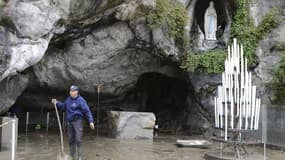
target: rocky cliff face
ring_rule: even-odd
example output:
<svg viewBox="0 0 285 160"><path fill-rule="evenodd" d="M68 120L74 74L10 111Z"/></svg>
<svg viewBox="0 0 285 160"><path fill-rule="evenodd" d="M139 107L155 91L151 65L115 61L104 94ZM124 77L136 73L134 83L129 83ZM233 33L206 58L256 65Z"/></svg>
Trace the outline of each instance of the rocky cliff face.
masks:
<svg viewBox="0 0 285 160"><path fill-rule="evenodd" d="M152 30L146 25L144 16L137 14L155 8L155 1L103 1L99 0L93 1L52 1L48 0L34 1L24 1L12 0L4 3L4 7L1 11L2 16L1 27L1 66L0 70L1 84L5 85L9 78L15 76L22 76L17 73L24 71L31 66L33 83L29 83L31 88L38 85L63 91L71 84L77 84L81 86L83 92L93 93L95 84L103 84L104 88L104 94L115 96L121 95L134 86L139 76L145 72L161 72L167 74L173 65L164 65L160 63L162 59L169 57L177 60L179 52L174 43L174 40L167 35L163 29L159 28ZM8 104L1 100L1 107L2 111L6 111L17 98L17 96L12 96L11 100ZM10 98L9 94L1 93L5 97ZM14 90L20 95L23 90Z"/></svg>
<svg viewBox="0 0 285 160"><path fill-rule="evenodd" d="M164 112L163 105L173 106L163 117L160 121L177 119L179 112L174 117L171 112L177 105L182 103L183 109L187 90L186 80L179 67L179 63L182 54L175 42L174 38L170 37L165 26L150 28L147 24L145 14L156 7L156 2L152 0L104 1L100 0L90 1L53 1L49 0L25 1L12 0L4 3L4 7L1 11L1 62L0 72L2 92L0 98L1 113L5 113L13 104L25 110L38 110L42 108L51 109L50 98L53 97L63 100L67 95L67 89L72 83L80 86L82 95L87 98L92 109L97 103L97 85L101 84L101 103L105 110L114 109L137 111L151 111ZM152 92L162 89L172 94L166 94L160 101L161 105L151 107L163 92ZM183 85L176 87L173 83L183 81ZM179 93L182 87L186 87L184 93ZM182 95L182 102L174 102L181 98L177 95ZM173 93L178 94L172 99ZM149 98L151 93L155 98Z"/></svg>
<svg viewBox="0 0 285 160"><path fill-rule="evenodd" d="M62 99L66 96L66 91L69 85L76 84L80 86L82 94L86 96L92 106L96 104L95 96L96 92L95 85L102 84L103 103L107 106L127 106L127 110L155 111L157 115L162 115L161 122L169 118L169 126L178 125L184 130L201 132L210 128L212 124L213 97L217 86L220 82L220 76L197 72L191 73L183 72L179 67L183 53L176 41L167 32L167 26L163 25L157 28L151 28L147 25L145 13L153 10L156 6L155 0L80 0L76 1L68 0L28 0L24 1L16 0L2 1L0 5L0 89L0 113L4 113L17 101L17 105L34 109L44 106L50 108L49 99L52 95ZM260 42L259 47L256 51L260 62L254 70L256 77L256 81L261 88L260 95L268 96L264 85L270 81L270 68L280 60L280 54L274 46L285 43L283 36L284 32L284 23L283 23ZM185 27L192 38L191 47L195 50L199 44L199 34L197 30L203 23L203 13L199 13L209 5L193 0L183 0L189 15L188 23ZM234 0L229 1L223 0L215 0L218 9L219 22L225 22L224 33L221 38L224 42L228 42L231 21L235 10ZM259 4L250 4L250 14L256 24L260 23L261 16L275 6L285 6L284 2L280 0L261 0Z"/></svg>

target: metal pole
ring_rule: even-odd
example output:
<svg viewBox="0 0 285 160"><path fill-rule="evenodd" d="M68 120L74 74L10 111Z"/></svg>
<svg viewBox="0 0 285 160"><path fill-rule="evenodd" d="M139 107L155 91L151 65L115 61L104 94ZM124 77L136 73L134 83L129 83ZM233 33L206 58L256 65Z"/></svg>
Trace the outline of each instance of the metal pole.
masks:
<svg viewBox="0 0 285 160"><path fill-rule="evenodd" d="M26 115L26 136L28 132L29 118L29 112L27 112Z"/></svg>
<svg viewBox="0 0 285 160"><path fill-rule="evenodd" d="M219 152L221 158L223 155L223 143L221 141L219 144L219 148L220 154ZM223 137L223 131L221 129L220 134L220 136Z"/></svg>
<svg viewBox="0 0 285 160"><path fill-rule="evenodd" d="M54 104L55 112L56 110L56 115L57 119L60 132L61 147L61 152L63 155L64 151L63 136L61 123L58 111L56 104Z"/></svg>
<svg viewBox="0 0 285 160"><path fill-rule="evenodd" d="M15 126L16 120L14 119L12 119L12 139L11 144L12 142L11 153L11 160L15 160L15 149L16 151L15 146L16 140L15 142L16 138L16 135L15 137L16 133L15 134L16 130L16 124Z"/></svg>
<svg viewBox="0 0 285 160"><path fill-rule="evenodd" d="M62 117L63 124L62 122L63 126L63 131L65 131L65 125L66 127L65 122L65 112L63 112Z"/></svg>
<svg viewBox="0 0 285 160"><path fill-rule="evenodd" d="M100 101L99 97L100 99L100 87L101 87L99 83L97 86L97 124L96 122L97 127L97 131L96 135L98 138L99 132L99 117L100 113L99 115L100 110L99 106L100 108L99 104L100 105L99 99Z"/></svg>
<svg viewBox="0 0 285 160"><path fill-rule="evenodd" d="M47 112L47 116L46 123L47 127L46 130L48 133L49 127L49 122L50 116L49 112Z"/></svg>
<svg viewBox="0 0 285 160"><path fill-rule="evenodd" d="M263 150L264 154L263 156L264 160L268 159L266 157L266 151L267 135L267 112L266 107L263 106L261 109L262 113L262 124L261 122L262 126L262 139L264 146L263 145L264 152Z"/></svg>

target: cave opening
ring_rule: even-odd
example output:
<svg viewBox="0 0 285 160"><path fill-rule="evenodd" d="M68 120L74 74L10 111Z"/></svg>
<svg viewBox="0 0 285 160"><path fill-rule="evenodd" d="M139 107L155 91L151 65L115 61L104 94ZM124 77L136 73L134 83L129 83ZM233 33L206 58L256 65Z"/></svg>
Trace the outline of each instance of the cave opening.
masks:
<svg viewBox="0 0 285 160"><path fill-rule="evenodd" d="M146 72L138 77L137 81L133 88L127 93L118 98L107 96L103 94L100 94L100 111L97 110L98 99L96 89L91 93L79 92L86 99L95 119L99 121L100 135L108 135L106 128L109 124L107 115L109 111L146 112L154 113L156 117L156 123L159 127L159 132L169 134L183 133L189 106L186 101L189 95L189 83L186 78L179 74L172 75L156 72ZM26 113L30 112L29 128L33 130L40 124L42 128L46 128L47 112L50 112L50 129L56 129L57 127L53 106L50 101L52 97L62 101L69 95L67 91L58 90L54 88L49 88L44 86L36 85L38 87L28 87L17 100L14 107L19 107L24 114L20 114L18 115L21 120L19 123L20 131L25 131L27 117ZM104 92L104 87L102 91Z"/></svg>
<svg viewBox="0 0 285 160"><path fill-rule="evenodd" d="M140 76L138 80L135 88L136 92L136 98L139 105L138 110L142 112L153 112L156 116L156 122L159 126L161 132L165 132L172 133L180 130L182 126L182 122L185 117L186 101L188 93L188 84L186 80L175 77L170 77L166 75L160 73L154 72L148 72L150 73L145 73Z"/></svg>

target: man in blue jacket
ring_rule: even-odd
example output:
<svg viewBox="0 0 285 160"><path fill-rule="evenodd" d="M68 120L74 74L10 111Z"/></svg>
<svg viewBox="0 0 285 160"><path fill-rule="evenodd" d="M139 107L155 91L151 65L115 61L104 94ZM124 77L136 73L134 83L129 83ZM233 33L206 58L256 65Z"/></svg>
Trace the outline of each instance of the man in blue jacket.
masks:
<svg viewBox="0 0 285 160"><path fill-rule="evenodd" d="M94 129L94 122L93 117L88 105L83 97L79 95L79 87L72 85L70 88L70 93L69 91L70 96L63 102L60 102L55 99L52 99L52 103L56 105L60 110L66 111L67 126L69 143L70 149L70 155L73 160L77 159L75 158L76 146L77 148L78 160L83 160L82 154L83 154L82 146L83 126L83 119L85 115L89 121L90 127L93 131Z"/></svg>

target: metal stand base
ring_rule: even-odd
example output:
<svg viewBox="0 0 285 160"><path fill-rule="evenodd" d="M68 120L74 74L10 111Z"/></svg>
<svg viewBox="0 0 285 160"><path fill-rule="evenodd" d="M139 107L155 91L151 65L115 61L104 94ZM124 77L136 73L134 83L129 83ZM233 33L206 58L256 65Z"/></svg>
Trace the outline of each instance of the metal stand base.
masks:
<svg viewBox="0 0 285 160"><path fill-rule="evenodd" d="M213 141L221 143L220 144L220 148L216 151L207 152L204 156L206 160L232 160L243 159L247 160L253 158L251 157L257 158L252 154L250 154L247 150L247 145L254 145L262 143L260 142L255 139L247 139L241 136L246 132L251 132L247 130L239 130L235 129L231 130L231 129L227 131L231 134L228 135L230 135L226 141L224 137L216 137L212 138Z"/></svg>
<svg viewBox="0 0 285 160"><path fill-rule="evenodd" d="M235 158L235 154L233 153L223 153L222 155L218 152L214 152L215 151L211 152L208 152L204 154L204 158L207 160L236 160L239 158ZM240 157L240 159L247 160L261 160L263 159L263 155L252 154L248 154L248 155Z"/></svg>

